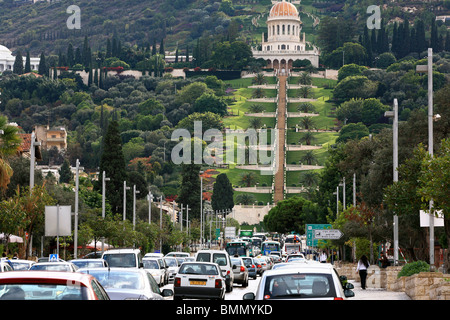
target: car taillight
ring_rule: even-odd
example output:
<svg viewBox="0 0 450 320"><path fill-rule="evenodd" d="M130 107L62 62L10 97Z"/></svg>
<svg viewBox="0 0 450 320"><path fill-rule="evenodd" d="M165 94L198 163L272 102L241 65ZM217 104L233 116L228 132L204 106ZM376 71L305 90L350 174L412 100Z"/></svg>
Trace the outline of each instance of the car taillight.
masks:
<svg viewBox="0 0 450 320"><path fill-rule="evenodd" d="M180 287L181 285L181 278L176 277L174 280L174 287Z"/></svg>
<svg viewBox="0 0 450 320"><path fill-rule="evenodd" d="M230 274L230 270L228 270L227 273L228 276Z"/></svg>
<svg viewBox="0 0 450 320"><path fill-rule="evenodd" d="M335 297L334 300L345 300L343 298L339 297Z"/></svg>
<svg viewBox="0 0 450 320"><path fill-rule="evenodd" d="M241 272L245 272L245 267L243 266L241 266L240 269Z"/></svg>
<svg viewBox="0 0 450 320"><path fill-rule="evenodd" d="M261 265L256 266L259 268L261 268Z"/></svg>
<svg viewBox="0 0 450 320"><path fill-rule="evenodd" d="M215 288L219 288L218 289L222 288L222 281L220 279L216 279L215 282Z"/></svg>
<svg viewBox="0 0 450 320"><path fill-rule="evenodd" d="M255 265L252 265L251 268L255 268Z"/></svg>

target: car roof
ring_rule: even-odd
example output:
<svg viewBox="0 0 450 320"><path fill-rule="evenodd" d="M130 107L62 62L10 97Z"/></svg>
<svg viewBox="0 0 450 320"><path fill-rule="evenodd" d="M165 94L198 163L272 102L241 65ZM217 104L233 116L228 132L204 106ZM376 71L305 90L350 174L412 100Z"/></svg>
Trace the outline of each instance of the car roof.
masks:
<svg viewBox="0 0 450 320"><path fill-rule="evenodd" d="M76 271L78 272L89 271L101 271L106 272L104 271L111 272L121 272L140 273L144 273L148 272L141 268L131 268L113 267L109 268L101 267L83 267L85 268L80 268Z"/></svg>
<svg viewBox="0 0 450 320"><path fill-rule="evenodd" d="M33 272L28 271L17 271L2 273L0 273L0 283L4 283L13 281L17 280L21 280L25 282L28 280L39 279L67 280L71 281L75 281L83 283L87 283L94 278L93 276L76 272L49 271L31 271Z"/></svg>
<svg viewBox="0 0 450 320"><path fill-rule="evenodd" d="M50 262L44 261L46 262L38 262L34 264L41 265L45 265L43 264L48 265L46 264L51 265L64 265L71 264L71 262L67 261L60 261Z"/></svg>
<svg viewBox="0 0 450 320"><path fill-rule="evenodd" d="M299 264L291 267L287 266L286 267L278 268L266 271L264 274L266 276L297 273L327 273L332 274L333 272L332 267L320 267L308 265L303 265L299 263Z"/></svg>
<svg viewBox="0 0 450 320"><path fill-rule="evenodd" d="M111 249L104 252L103 254L125 253L136 253L141 251L138 249L131 249L127 248L129 249Z"/></svg>

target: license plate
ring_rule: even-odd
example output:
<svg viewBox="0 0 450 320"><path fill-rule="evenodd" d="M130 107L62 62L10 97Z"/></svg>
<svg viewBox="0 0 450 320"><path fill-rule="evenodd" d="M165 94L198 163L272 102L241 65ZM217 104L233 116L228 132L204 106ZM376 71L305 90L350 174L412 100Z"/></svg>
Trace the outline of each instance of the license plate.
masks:
<svg viewBox="0 0 450 320"><path fill-rule="evenodd" d="M191 279L190 284L193 285L206 285L206 281L192 281Z"/></svg>

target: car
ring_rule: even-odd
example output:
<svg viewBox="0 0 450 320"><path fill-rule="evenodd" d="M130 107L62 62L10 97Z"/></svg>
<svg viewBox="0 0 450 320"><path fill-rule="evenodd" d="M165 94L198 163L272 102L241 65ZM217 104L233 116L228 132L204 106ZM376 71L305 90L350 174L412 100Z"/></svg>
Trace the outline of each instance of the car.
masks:
<svg viewBox="0 0 450 320"><path fill-rule="evenodd" d="M281 262L281 257L278 255L270 254L270 257L273 259L274 265Z"/></svg>
<svg viewBox="0 0 450 320"><path fill-rule="evenodd" d="M257 263L255 262L253 257L242 257L242 259L248 271L249 277L256 279L257 277Z"/></svg>
<svg viewBox="0 0 450 320"><path fill-rule="evenodd" d="M83 268L78 270L78 272L92 275L97 279L107 292L111 300L162 300L173 296L173 291L169 289L160 290L154 278L145 270L141 268L123 268L111 267L109 268Z"/></svg>
<svg viewBox="0 0 450 320"><path fill-rule="evenodd" d="M11 260L4 258L3 257L0 261L0 272L5 272L12 271L14 270L12 264L11 265Z"/></svg>
<svg viewBox="0 0 450 320"><path fill-rule="evenodd" d="M295 260L306 260L305 256L303 255L305 254L299 253L295 253L297 254L292 254L287 256L286 261L287 262L289 262Z"/></svg>
<svg viewBox="0 0 450 320"><path fill-rule="evenodd" d="M262 275L265 271L269 270L270 265L269 267L267 260L265 258L260 256L260 257L255 258L258 263L259 269L259 274Z"/></svg>
<svg viewBox="0 0 450 320"><path fill-rule="evenodd" d="M9 264L13 267L14 271L27 270L34 264L37 262L31 260L17 259L11 259L10 261L9 259Z"/></svg>
<svg viewBox="0 0 450 320"><path fill-rule="evenodd" d="M179 300L185 298L208 299L216 299L223 300L225 296L226 286L226 280L218 263L194 261L196 262L186 262L181 265L179 271L175 277L174 282L174 300ZM227 274L225 277L230 277Z"/></svg>
<svg viewBox="0 0 450 320"><path fill-rule="evenodd" d="M139 249L112 249L104 252L101 258L108 262L109 267L137 268L142 268L143 266L141 253Z"/></svg>
<svg viewBox="0 0 450 320"><path fill-rule="evenodd" d="M144 256L143 261L143 268L149 272L153 277L155 279L159 286L162 286L166 284L166 280L169 277L165 275L168 273L167 266L166 268L165 263L164 264L163 259L157 258L145 258Z"/></svg>
<svg viewBox="0 0 450 320"><path fill-rule="evenodd" d="M48 257L40 257L42 258L38 258L38 263L45 262L50 262L50 258ZM60 258L58 258L57 261L60 262L64 262L66 261Z"/></svg>
<svg viewBox="0 0 450 320"><path fill-rule="evenodd" d="M95 251L91 252L82 257L84 259L98 259L102 258L103 252L104 251Z"/></svg>
<svg viewBox="0 0 450 320"><path fill-rule="evenodd" d="M76 272L78 268L72 263L70 262L39 262L34 264L30 267L29 271L51 271L70 272Z"/></svg>
<svg viewBox="0 0 450 320"><path fill-rule="evenodd" d="M163 258L164 256L164 254L160 253L146 253L144 256L144 258Z"/></svg>
<svg viewBox="0 0 450 320"><path fill-rule="evenodd" d="M169 276L169 281L173 281L175 276L177 273L179 269L179 267L176 258L172 257L164 257L163 259L165 263L168 268Z"/></svg>
<svg viewBox="0 0 450 320"><path fill-rule="evenodd" d="M242 258L238 257L230 257L231 261L233 265L234 282L242 284L242 287L247 287L248 285L248 281L249 275L248 270Z"/></svg>
<svg viewBox="0 0 450 320"><path fill-rule="evenodd" d="M231 262L230 258L228 254L225 250L201 250L196 253L195 257L196 261L201 262L212 262L218 264L224 276L230 275L229 276L226 281L226 292L231 292L233 289L234 279L233 266Z"/></svg>
<svg viewBox="0 0 450 320"><path fill-rule="evenodd" d="M107 267L109 266L107 261L103 259L99 258L100 259L74 259L69 261L74 264L77 268L84 268L91 267L89 268L98 267Z"/></svg>
<svg viewBox="0 0 450 320"><path fill-rule="evenodd" d="M28 271L14 271L0 274L0 300L109 300L109 297L105 290L95 277L90 275L73 272L36 271L32 272Z"/></svg>
<svg viewBox="0 0 450 320"><path fill-rule="evenodd" d="M290 267L283 267L265 272L255 293L251 292L244 294L243 299L248 300L291 299L332 300L342 300L354 296L353 285L348 282L344 287L340 278L336 271L331 265L321 266L318 264L302 264L298 263Z"/></svg>
<svg viewBox="0 0 450 320"><path fill-rule="evenodd" d="M174 252L170 252L165 255L165 257L190 257L190 254L186 252L180 252L176 251Z"/></svg>

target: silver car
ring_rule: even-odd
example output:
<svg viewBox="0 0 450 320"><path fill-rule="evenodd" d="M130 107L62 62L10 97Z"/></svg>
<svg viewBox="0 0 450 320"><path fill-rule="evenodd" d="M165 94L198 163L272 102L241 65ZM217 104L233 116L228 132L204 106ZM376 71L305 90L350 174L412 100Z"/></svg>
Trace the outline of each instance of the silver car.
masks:
<svg viewBox="0 0 450 320"><path fill-rule="evenodd" d="M232 271L233 269L234 278L234 282L242 284L242 287L247 287L248 285L249 272L242 258L238 257L231 257L231 262L233 266Z"/></svg>
<svg viewBox="0 0 450 320"><path fill-rule="evenodd" d="M173 296L173 291L169 289L165 289L161 292L156 282L149 272L141 268L83 268L78 270L78 272L93 275L100 283L108 294L111 300L161 300Z"/></svg>

